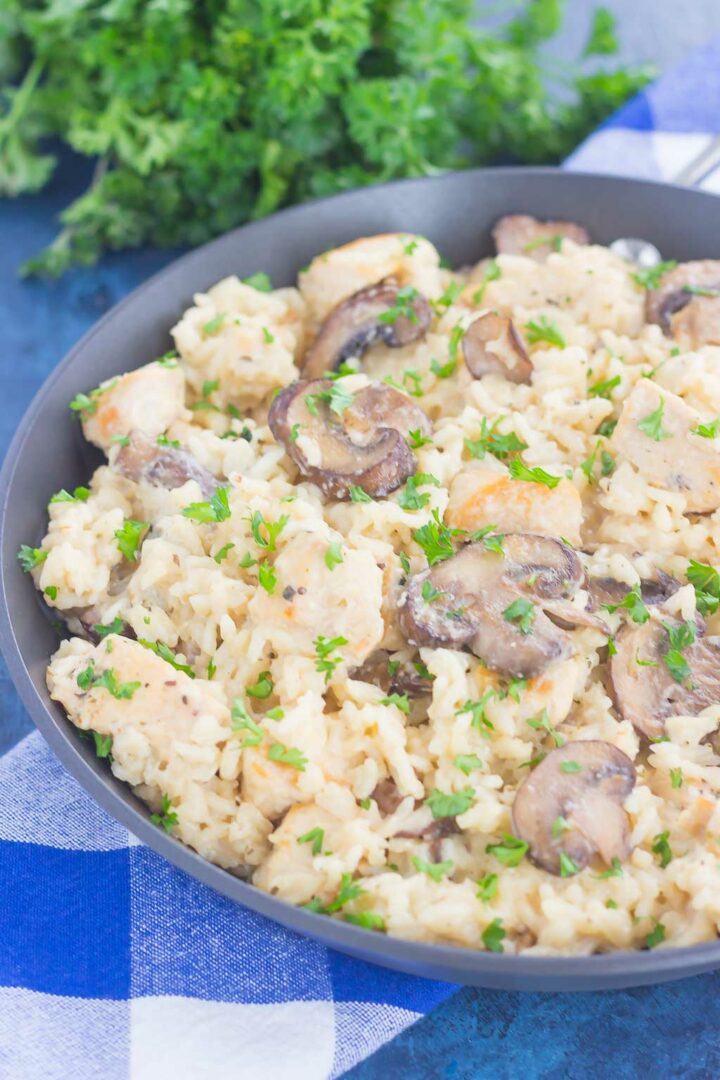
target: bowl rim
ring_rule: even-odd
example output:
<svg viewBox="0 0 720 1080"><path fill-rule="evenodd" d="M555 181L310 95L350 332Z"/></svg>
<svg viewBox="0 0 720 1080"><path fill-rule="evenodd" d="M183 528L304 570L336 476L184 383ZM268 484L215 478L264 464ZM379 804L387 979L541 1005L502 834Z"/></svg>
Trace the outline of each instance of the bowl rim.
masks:
<svg viewBox="0 0 720 1080"><path fill-rule="evenodd" d="M56 721L30 679L15 632L13 615L9 608L6 577L9 568L4 559L0 564L0 645L14 685L34 724L67 771L104 811L171 864L235 902L298 933L361 959L429 978L482 985L537 989L538 982L557 991L574 982L578 989L591 989L604 985L636 985L679 978L720 965L720 940L651 950L625 949L599 954L550 955L502 954L459 946L430 943L379 934L305 910L269 894L223 870L150 822L149 813L121 800L104 773L96 773L81 754L69 723ZM7 509L15 472L29 433L29 424L50 397L57 380L73 365L77 356L85 352L108 322L133 306L140 294L159 286L176 268L202 262L229 239L266 226L270 222L301 216L322 205L349 201L366 189L360 188L283 209L262 220L239 226L174 259L139 284L90 327L45 378L25 410L9 446L0 473L0 553L4 551ZM522 174L529 178L555 176L577 179L579 183L600 183L619 187L645 187L682 192L717 208L717 195L658 181L547 167L499 167L448 172L437 176L394 180L371 188L375 194L420 185L441 185L448 177L462 175L471 183L475 176Z"/></svg>

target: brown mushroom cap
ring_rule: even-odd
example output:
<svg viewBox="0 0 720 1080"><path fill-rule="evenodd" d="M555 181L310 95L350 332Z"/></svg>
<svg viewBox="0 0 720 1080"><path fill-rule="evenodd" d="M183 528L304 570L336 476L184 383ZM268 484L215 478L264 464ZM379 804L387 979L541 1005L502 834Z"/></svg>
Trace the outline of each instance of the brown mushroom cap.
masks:
<svg viewBox="0 0 720 1080"><path fill-rule="evenodd" d="M492 312L488 312L473 321L467 328L462 340L463 355L467 369L475 379L488 374L501 374L509 381L515 383L528 383L534 370L523 341L511 320Z"/></svg>
<svg viewBox="0 0 720 1080"><path fill-rule="evenodd" d="M170 490L180 487L190 480L195 480L199 486L204 499L212 498L220 482L206 469L197 460L192 454L183 449L159 445L141 432L136 431L129 434L129 442L121 448L114 459L113 468L135 482L145 481L153 486Z"/></svg>
<svg viewBox="0 0 720 1080"><path fill-rule="evenodd" d="M720 344L720 260L699 260L681 264L664 274L657 289L648 290L646 301L646 319L661 326L665 334L679 341L687 348L697 348L704 344ZM707 289L711 295L704 296L694 291Z"/></svg>
<svg viewBox="0 0 720 1080"><path fill-rule="evenodd" d="M392 348L403 346L421 338L427 332L432 320L431 310L425 298L412 287L402 287L388 280L360 290L339 303L327 316L305 354L301 375L307 379L316 379L336 370L343 361L351 357L360 357L372 345L381 342Z"/></svg>
<svg viewBox="0 0 720 1080"><path fill-rule="evenodd" d="M374 498L389 494L416 472L417 462L402 433L395 426L395 413L403 430L408 425L426 430L427 416L397 391L381 384L374 384L357 391L351 405L338 415L322 397L334 385L330 380L297 381L286 388L273 400L267 420L273 435L300 469L301 473L318 486L324 494L339 499L349 499L351 487L358 486ZM375 426L372 418L382 418Z"/></svg>
<svg viewBox="0 0 720 1080"><path fill-rule="evenodd" d="M509 534L503 538L504 557L487 549L482 542L470 543L452 557L410 578L399 605L399 626L410 644L458 649L466 647L492 669L511 677L530 677L540 674L552 662L568 657L572 651L571 639L547 615L555 616L565 624L604 626L598 618L575 608L570 601L583 580L582 568L575 552L561 541L532 534ZM523 630L518 621L504 616L512 603L527 598L533 606L531 626Z"/></svg>
<svg viewBox="0 0 720 1080"><path fill-rule="evenodd" d="M610 685L617 709L622 718L631 722L637 731L649 739L661 738L665 731L665 719L677 715L695 716L709 706L720 702L720 637L704 637L704 623L698 618L695 642L681 652L690 669L690 676L681 683L675 680L663 659L670 647L667 630L661 622L651 619L639 626L628 621L615 638L616 653L611 657L609 667ZM675 619L666 621L670 626L680 625Z"/></svg>
<svg viewBox="0 0 720 1080"><path fill-rule="evenodd" d="M492 233L498 254L524 255L538 262L543 262L556 249L553 243L557 237L566 238L579 245L588 245L591 241L589 234L581 225L567 221L542 221L527 215L507 215L497 220ZM545 238L548 243L541 243Z"/></svg>
<svg viewBox="0 0 720 1080"><path fill-rule="evenodd" d="M529 856L538 866L556 875L561 874L560 854L564 853L582 870L597 852L608 866L614 858L624 860L630 852L628 822L622 803L635 786L636 774L632 761L614 745L599 740L569 742L552 751L528 775L517 790L512 813L514 833L530 845Z"/></svg>

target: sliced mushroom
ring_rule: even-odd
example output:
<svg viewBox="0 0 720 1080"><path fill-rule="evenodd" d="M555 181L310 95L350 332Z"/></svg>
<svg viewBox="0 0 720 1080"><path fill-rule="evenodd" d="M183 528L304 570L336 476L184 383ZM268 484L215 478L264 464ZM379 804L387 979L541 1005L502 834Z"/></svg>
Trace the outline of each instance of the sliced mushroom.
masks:
<svg viewBox="0 0 720 1080"><path fill-rule="evenodd" d="M720 345L720 260L700 260L681 264L664 274L657 289L648 290L646 302L647 321L659 324L665 333L681 343L685 348L694 349L706 344Z"/></svg>
<svg viewBox="0 0 720 1080"><path fill-rule="evenodd" d="M392 778L387 778L378 783L371 794L371 798L376 802L380 811L384 815L390 815L396 812L405 797L400 792L395 782Z"/></svg>
<svg viewBox="0 0 720 1080"><path fill-rule="evenodd" d="M204 499L211 499L220 482L186 450L169 446L161 446L141 432L135 431L129 437L129 442L120 449L114 461L114 468L128 478L136 482L143 480L153 486L170 490L180 487L190 480L197 481Z"/></svg>
<svg viewBox="0 0 720 1080"><path fill-rule="evenodd" d="M568 657L572 652L571 638L544 613L563 603L563 614L579 584L575 570L556 576L560 556L571 566L574 553L559 541L513 533L503 539L505 557L487 550L482 542L469 544L454 556L411 578L399 605L399 625L410 644L457 649L465 647L495 671L513 677L532 677L544 671L550 663ZM545 546L554 544L563 549L559 557L554 551L549 562ZM577 622L584 622L583 614L577 611ZM529 611L527 619L522 619L522 610Z"/></svg>
<svg viewBox="0 0 720 1080"><path fill-rule="evenodd" d="M608 628L605 622L591 611L577 606L572 599L585 582L585 572L577 553L567 544L557 539L531 534L516 533L505 536L503 544L508 565L505 575L526 595L530 596L541 605L546 614L562 628L585 626L607 632Z"/></svg>
<svg viewBox="0 0 720 1080"><path fill-rule="evenodd" d="M492 233L498 254L524 255L538 262L543 262L558 246L558 239L567 238L579 245L588 245L591 241L589 234L581 225L567 221L542 221L527 215L508 215L499 219L495 225Z"/></svg>
<svg viewBox="0 0 720 1080"><path fill-rule="evenodd" d="M652 577L643 578L640 583L640 591L643 602L649 607L663 603L680 588L680 583L672 576L659 569L655 569ZM621 604L630 591L630 586L609 576L597 577L589 576L587 585L594 602L601 605L610 605Z"/></svg>
<svg viewBox="0 0 720 1080"><path fill-rule="evenodd" d="M652 619L640 626L627 622L615 638L616 653L611 657L609 668L610 685L617 709L622 718L632 723L636 730L650 739L662 738L665 731L665 721L669 716L682 715L695 716L710 705L720 702L720 637L704 637L704 624L699 619L695 642L681 652L691 674L681 682L675 680L664 659L670 648L668 633L662 623ZM679 625L676 620L666 620L669 626Z"/></svg>
<svg viewBox="0 0 720 1080"><path fill-rule="evenodd" d="M384 384L372 384L355 394L352 402L342 414L343 425L351 436L364 438L380 428L391 428L397 431L406 439L412 431L419 431L422 436L430 436L432 432L432 423L426 413L404 393Z"/></svg>
<svg viewBox="0 0 720 1080"><path fill-rule="evenodd" d="M532 364L522 339L515 328L512 321L493 312L489 312L476 319L467 327L462 342L463 353L466 366L473 377L478 378L488 374L501 374L509 381L515 383L529 383L533 371Z"/></svg>
<svg viewBox="0 0 720 1080"><path fill-rule="evenodd" d="M407 694L411 698L427 695L432 692L432 679L420 674L415 665L409 662L392 663L388 651L378 650L368 657L363 664L350 673L351 678L371 683L387 693Z"/></svg>
<svg viewBox="0 0 720 1080"><path fill-rule="evenodd" d="M325 319L304 357L302 372L303 378L314 379L336 370L343 361L351 357L361 357L368 348L381 342L394 349L411 343L425 335L431 323L432 312L425 298L412 287L402 287L388 280L360 290L338 304Z"/></svg>
<svg viewBox="0 0 720 1080"><path fill-rule="evenodd" d="M702 437L694 431L702 421L700 415L679 397L665 390L661 390L649 379L640 379L626 400L617 426L611 440L614 449L634 465L649 483L670 491L682 493L686 500L686 511L701 513L713 511L720 506L720 449L716 448L716 440Z"/></svg>
<svg viewBox="0 0 720 1080"><path fill-rule="evenodd" d="M597 853L609 866L615 858L623 861L630 853L628 821L622 804L636 783L635 767L626 754L610 743L598 740L573 741L550 752L528 775L517 790L512 812L514 833L530 845L529 855L536 864L552 874L560 875L563 871L561 853L573 861L568 868L573 874L572 864L581 871Z"/></svg>
<svg viewBox="0 0 720 1080"><path fill-rule="evenodd" d="M417 423L412 425L422 427L425 414L415 406L405 407L405 396L381 384L372 384L356 393L352 407L354 416L362 418L364 429L361 434L357 424L345 423L345 410L339 416L323 398L333 385L329 380L299 381L286 388L273 400L267 421L273 434L299 468L301 473L318 486L324 494L339 499L349 499L351 487L358 486L371 496L380 497L389 494L416 472L417 462L402 433L394 427L393 408L397 396L403 400L402 408L397 411L403 429L408 422L409 409L416 409ZM375 427L369 419L373 414L382 416L382 421ZM363 412L363 401L368 399L372 402Z"/></svg>

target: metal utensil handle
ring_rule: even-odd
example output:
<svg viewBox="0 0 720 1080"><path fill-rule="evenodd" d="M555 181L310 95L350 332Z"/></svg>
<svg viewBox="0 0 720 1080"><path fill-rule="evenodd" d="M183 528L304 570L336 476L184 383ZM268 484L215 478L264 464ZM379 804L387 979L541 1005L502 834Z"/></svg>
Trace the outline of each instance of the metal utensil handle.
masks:
<svg viewBox="0 0 720 1080"><path fill-rule="evenodd" d="M720 134L711 139L710 143L679 172L674 178L675 183L690 187L698 187L706 177L710 175L720 164Z"/></svg>

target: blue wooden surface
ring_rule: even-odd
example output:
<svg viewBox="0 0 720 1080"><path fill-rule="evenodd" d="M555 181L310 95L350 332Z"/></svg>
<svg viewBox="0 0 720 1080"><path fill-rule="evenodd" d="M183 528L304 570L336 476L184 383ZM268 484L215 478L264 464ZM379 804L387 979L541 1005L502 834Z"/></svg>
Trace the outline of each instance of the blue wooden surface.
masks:
<svg viewBox="0 0 720 1080"><path fill-rule="evenodd" d="M466 989L347 1075L354 1080L517 1080L541 1080L595 1077L599 1080L634 1080L649 1071L660 1077L701 1080L720 1077L720 975L709 975L662 987L614 993L573 996L533 994L524 995ZM0 456L4 452L26 405L48 372L87 327L122 296L173 257L173 253L135 253L107 259L99 269L74 272L57 283L19 281L16 267L53 235L53 216L83 181L83 168L68 162L47 195L11 203L0 201L0 302L2 398L0 409ZM31 728L0 661L0 754Z"/></svg>

